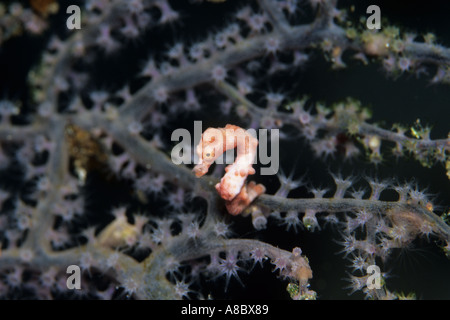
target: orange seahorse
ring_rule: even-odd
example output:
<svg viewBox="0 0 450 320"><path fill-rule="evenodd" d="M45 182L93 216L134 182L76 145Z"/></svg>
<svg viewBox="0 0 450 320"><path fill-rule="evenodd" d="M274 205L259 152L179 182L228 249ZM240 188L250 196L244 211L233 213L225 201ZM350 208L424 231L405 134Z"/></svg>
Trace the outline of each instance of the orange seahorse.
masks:
<svg viewBox="0 0 450 320"><path fill-rule="evenodd" d="M239 215L256 197L265 192L265 187L252 181L246 185L245 181L248 175L253 175L255 171L252 165L257 153L258 140L249 133L238 126L228 124L223 128L209 128L203 133L196 150L200 160L193 170L197 177L201 177L208 172L209 168L215 160L227 150L237 148L237 155L234 163L225 168L225 174L215 186L219 194L226 202L226 207L229 213L233 215Z"/></svg>

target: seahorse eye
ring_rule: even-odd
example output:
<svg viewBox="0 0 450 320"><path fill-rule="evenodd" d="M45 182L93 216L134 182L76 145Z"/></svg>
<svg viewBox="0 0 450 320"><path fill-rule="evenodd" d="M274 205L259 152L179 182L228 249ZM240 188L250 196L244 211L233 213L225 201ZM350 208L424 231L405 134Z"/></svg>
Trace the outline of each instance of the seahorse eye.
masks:
<svg viewBox="0 0 450 320"><path fill-rule="evenodd" d="M214 157L214 150L211 150L211 148L207 148L205 151L204 156L205 159L210 159L210 158Z"/></svg>

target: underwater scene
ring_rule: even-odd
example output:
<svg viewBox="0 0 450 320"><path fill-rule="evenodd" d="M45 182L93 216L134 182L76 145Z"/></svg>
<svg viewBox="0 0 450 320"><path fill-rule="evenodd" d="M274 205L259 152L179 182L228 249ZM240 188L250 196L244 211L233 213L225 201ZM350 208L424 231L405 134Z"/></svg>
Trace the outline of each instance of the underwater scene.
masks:
<svg viewBox="0 0 450 320"><path fill-rule="evenodd" d="M448 1L330 0L10 0L0 2L0 299L5 300L318 300L450 300L450 26ZM253 314L268 313L261 305L254 305Z"/></svg>

